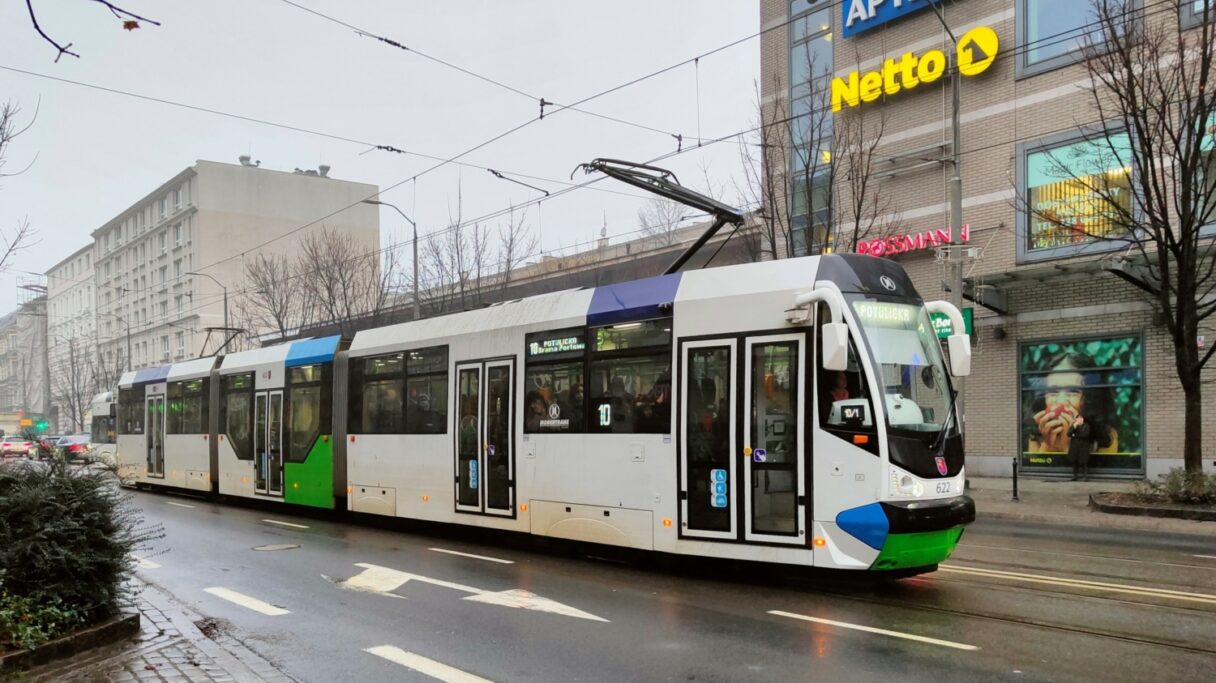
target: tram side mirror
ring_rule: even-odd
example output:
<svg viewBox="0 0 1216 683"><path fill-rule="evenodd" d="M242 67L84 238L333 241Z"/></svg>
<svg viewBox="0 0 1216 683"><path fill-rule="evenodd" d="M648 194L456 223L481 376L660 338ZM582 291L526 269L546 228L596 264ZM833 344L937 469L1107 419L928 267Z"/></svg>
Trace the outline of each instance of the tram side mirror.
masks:
<svg viewBox="0 0 1216 683"><path fill-rule="evenodd" d="M965 377L971 374L971 345L969 335L965 334L955 334L948 337L948 345L951 375L955 377Z"/></svg>
<svg viewBox="0 0 1216 683"><path fill-rule="evenodd" d="M825 323L821 325L823 368L830 371L848 371L848 326L843 323Z"/></svg>

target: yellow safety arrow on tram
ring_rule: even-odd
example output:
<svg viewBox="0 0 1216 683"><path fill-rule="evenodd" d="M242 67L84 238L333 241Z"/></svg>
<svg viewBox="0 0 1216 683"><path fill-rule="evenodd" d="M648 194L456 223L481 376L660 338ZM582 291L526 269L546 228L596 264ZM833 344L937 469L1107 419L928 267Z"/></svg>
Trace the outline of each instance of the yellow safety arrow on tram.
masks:
<svg viewBox="0 0 1216 683"><path fill-rule="evenodd" d="M960 72L966 76L974 76L982 73L990 67L995 60L999 49L999 39L997 34L991 27L977 27L965 33L959 41L957 47L957 65Z"/></svg>

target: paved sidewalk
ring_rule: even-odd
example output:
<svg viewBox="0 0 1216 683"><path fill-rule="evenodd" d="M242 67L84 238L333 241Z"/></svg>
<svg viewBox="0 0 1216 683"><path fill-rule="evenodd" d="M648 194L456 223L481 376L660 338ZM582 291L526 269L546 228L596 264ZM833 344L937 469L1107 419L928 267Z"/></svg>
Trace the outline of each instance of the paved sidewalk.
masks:
<svg viewBox="0 0 1216 683"><path fill-rule="evenodd" d="M84 653L71 659L54 662L29 672L31 681L119 682L152 681L174 682L241 683L266 681L277 683L295 681L217 627L209 639L195 624L203 618L156 586L138 581L137 605L141 615L141 633L135 640Z"/></svg>
<svg viewBox="0 0 1216 683"><path fill-rule="evenodd" d="M1075 481L1019 476L1019 502L1012 501L1012 478L968 477L968 494L975 500L978 517L1011 519L1052 524L1153 531L1216 536L1216 523L1177 519L1133 516L1103 513L1089 507L1089 494L1104 492L1131 492L1135 485L1131 481Z"/></svg>

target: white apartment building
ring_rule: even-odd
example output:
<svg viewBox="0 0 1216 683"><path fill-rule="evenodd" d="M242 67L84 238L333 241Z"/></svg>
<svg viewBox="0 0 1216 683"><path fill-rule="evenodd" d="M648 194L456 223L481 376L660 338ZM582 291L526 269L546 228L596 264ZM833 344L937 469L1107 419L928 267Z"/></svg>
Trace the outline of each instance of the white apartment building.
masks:
<svg viewBox="0 0 1216 683"><path fill-rule="evenodd" d="M50 380L50 399L57 422L51 429L58 433L82 430L84 417L81 407L87 404L87 398L81 399L84 394L91 394L94 387L92 376L95 369L97 344L95 306L94 247L91 243L81 248L46 271L47 291L47 362Z"/></svg>
<svg viewBox="0 0 1216 683"><path fill-rule="evenodd" d="M327 165L316 171L283 172L258 167L243 156L239 165L200 160L163 183L93 233L98 337L102 364L135 369L216 353L223 341L224 313L225 287L230 301L229 326L236 326L234 306L246 284L245 262L263 250L293 257L302 237L326 229L353 237L370 252L379 248L379 219L377 207L359 202L377 194L378 186L329 178Z"/></svg>

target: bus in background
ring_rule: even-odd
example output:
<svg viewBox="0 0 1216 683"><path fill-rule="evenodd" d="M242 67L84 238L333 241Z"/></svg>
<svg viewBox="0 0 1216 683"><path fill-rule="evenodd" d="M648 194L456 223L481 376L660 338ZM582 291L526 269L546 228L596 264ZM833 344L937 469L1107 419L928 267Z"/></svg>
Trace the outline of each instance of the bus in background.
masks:
<svg viewBox="0 0 1216 683"><path fill-rule="evenodd" d="M94 396L91 402L90 442L91 450L89 457L92 461L101 463L109 467L116 466L117 435L116 428L116 405L113 392L107 391Z"/></svg>

